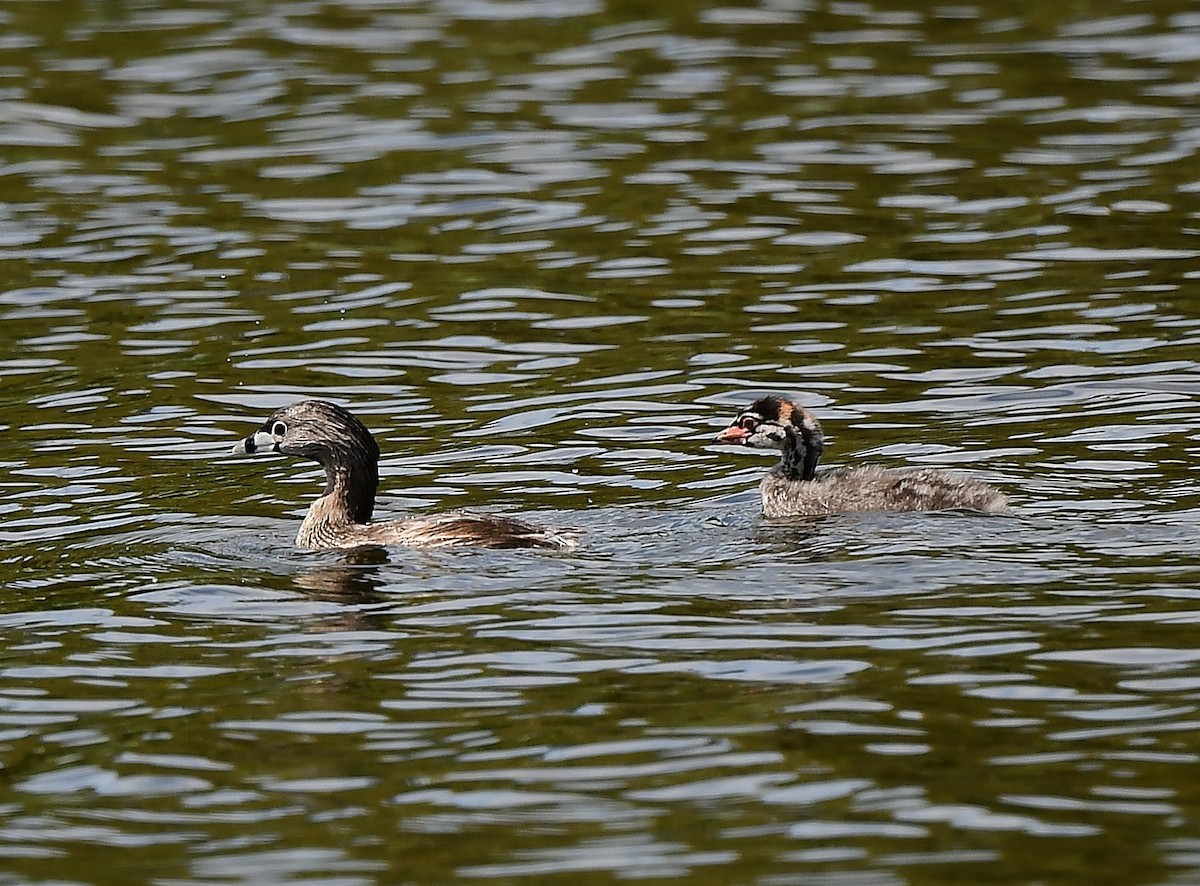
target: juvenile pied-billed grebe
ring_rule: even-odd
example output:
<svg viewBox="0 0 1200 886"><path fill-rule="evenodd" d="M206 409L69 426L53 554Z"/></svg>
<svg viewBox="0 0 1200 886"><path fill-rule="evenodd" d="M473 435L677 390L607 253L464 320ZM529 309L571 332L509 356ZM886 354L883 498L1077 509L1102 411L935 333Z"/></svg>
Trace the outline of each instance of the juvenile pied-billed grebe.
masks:
<svg viewBox="0 0 1200 886"><path fill-rule="evenodd" d="M1007 510L1005 495L989 485L967 477L932 469L894 470L871 465L816 471L824 446L823 430L815 416L797 403L771 395L754 402L714 439L718 442L781 451L781 460L761 483L763 514L769 518L808 516L860 511L916 511L967 509L993 513Z"/></svg>
<svg viewBox="0 0 1200 886"><path fill-rule="evenodd" d="M297 534L296 545L308 549L352 548L366 545L438 547L454 546L575 548L576 544L569 536L504 516L457 513L376 523L370 523L378 482L379 447L369 430L347 410L326 401L304 400L272 412L257 432L233 445L233 454L280 453L318 461L324 468L327 482L323 494L312 504Z"/></svg>

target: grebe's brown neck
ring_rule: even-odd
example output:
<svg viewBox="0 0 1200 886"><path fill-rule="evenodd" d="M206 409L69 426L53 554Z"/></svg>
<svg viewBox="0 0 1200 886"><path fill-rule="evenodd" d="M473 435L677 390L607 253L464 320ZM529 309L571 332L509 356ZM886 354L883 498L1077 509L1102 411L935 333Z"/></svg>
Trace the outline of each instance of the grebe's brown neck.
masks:
<svg viewBox="0 0 1200 886"><path fill-rule="evenodd" d="M321 498L327 501L326 507L345 514L349 523L368 523L371 519L379 481L377 464L378 450L372 438L373 451L360 450L334 453L321 462L326 474L326 485Z"/></svg>
<svg viewBox="0 0 1200 886"><path fill-rule="evenodd" d="M817 466L824 447L822 430L812 417L813 427L791 424L784 425L783 443L781 449L781 460L771 472L790 481L809 481L815 478Z"/></svg>

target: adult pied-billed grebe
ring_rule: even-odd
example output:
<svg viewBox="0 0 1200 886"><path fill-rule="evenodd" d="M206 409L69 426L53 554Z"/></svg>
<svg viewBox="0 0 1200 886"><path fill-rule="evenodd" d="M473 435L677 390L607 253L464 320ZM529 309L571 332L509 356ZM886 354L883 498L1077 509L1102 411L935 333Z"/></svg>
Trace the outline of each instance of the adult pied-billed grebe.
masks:
<svg viewBox="0 0 1200 886"><path fill-rule="evenodd" d="M370 523L378 482L379 447L369 430L347 410L326 401L304 400L272 412L257 432L233 445L233 454L280 453L318 461L324 468L327 482L323 494L312 504L297 534L296 545L308 549L352 548L366 545L438 547L454 546L575 548L576 544L569 536L504 516L457 513L376 523Z"/></svg>
<svg viewBox="0 0 1200 886"><path fill-rule="evenodd" d="M797 403L771 395L754 402L714 439L718 442L781 451L781 460L761 483L763 514L769 518L808 516L860 511L923 511L953 509L969 509L992 513L1007 510L1006 496L988 484L956 474L932 469L894 470L871 465L816 471L824 446L823 432L815 416Z"/></svg>

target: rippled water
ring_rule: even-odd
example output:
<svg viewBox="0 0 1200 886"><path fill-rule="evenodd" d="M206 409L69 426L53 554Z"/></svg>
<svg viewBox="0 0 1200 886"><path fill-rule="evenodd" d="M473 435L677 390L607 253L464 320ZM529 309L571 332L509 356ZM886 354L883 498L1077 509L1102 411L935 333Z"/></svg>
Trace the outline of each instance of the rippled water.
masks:
<svg viewBox="0 0 1200 886"><path fill-rule="evenodd" d="M1200 652L1197 647L1200 280L1200 16L1190 3L982 4L477 2L163 3L0 4L0 374L5 442L0 559L0 883L331 883L685 880L716 883L1195 882L1200 876ZM384 447L382 516L465 507L516 513L580 532L580 551L299 553L290 540L320 481L314 464L231 459L228 447L278 406L307 395L335 399L360 413ZM710 445L711 436L755 393L799 395L826 423L829 460L962 468L1000 484L1017 506L1012 516L858 515L793 526L760 520L755 485L770 461Z"/></svg>

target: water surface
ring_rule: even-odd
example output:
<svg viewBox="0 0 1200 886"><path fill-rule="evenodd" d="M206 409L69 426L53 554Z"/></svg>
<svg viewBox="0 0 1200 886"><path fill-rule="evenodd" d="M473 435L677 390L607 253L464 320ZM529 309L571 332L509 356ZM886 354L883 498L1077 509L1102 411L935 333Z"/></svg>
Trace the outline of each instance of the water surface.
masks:
<svg viewBox="0 0 1200 886"><path fill-rule="evenodd" d="M1200 14L1173 0L1074 7L988 2L969 5L453 2L188 3L0 5L0 375L5 443L0 558L0 883L331 883L677 880L718 883L1191 882L1200 877L1197 590L1198 301ZM276 407L312 395L350 405L383 446L381 517L465 507L513 513L580 532L580 551L298 553L290 540L321 479L315 464L230 458L228 448ZM710 445L713 434L764 390L798 395L826 424L829 461L966 469L1003 487L1014 514L855 515L790 526L761 521L754 487L770 460Z"/></svg>

